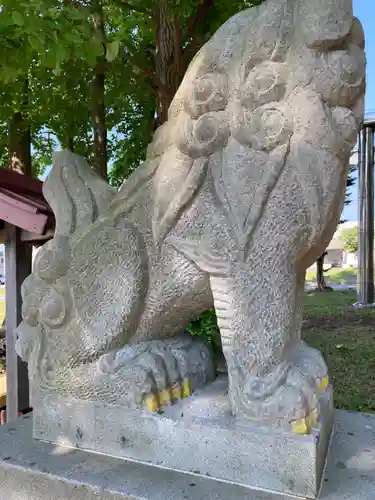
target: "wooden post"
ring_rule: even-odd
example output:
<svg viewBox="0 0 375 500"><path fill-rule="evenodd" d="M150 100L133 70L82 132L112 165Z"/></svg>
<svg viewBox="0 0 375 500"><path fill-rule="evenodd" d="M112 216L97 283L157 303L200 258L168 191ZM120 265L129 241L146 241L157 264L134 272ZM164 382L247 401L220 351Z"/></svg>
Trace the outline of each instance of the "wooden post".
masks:
<svg viewBox="0 0 375 500"><path fill-rule="evenodd" d="M6 363L7 385L7 422L13 421L18 418L18 412L29 407L29 388L27 364L22 361L17 355L15 348L16 339L15 331L22 319L21 314L22 301L21 296L21 285L25 278L31 273L32 257L32 245L21 242L21 230L13 225L5 223L5 268L6 282L5 289L6 311Z"/></svg>

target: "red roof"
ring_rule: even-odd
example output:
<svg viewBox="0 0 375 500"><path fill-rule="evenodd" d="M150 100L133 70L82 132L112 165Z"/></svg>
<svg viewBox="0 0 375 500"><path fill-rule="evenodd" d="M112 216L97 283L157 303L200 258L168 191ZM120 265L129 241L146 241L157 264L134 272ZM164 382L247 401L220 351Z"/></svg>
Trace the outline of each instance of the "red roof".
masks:
<svg viewBox="0 0 375 500"><path fill-rule="evenodd" d="M42 235L49 229L54 228L54 218L53 213L42 192L43 182L18 173L11 170L0 168L0 229L7 222L29 232Z"/></svg>

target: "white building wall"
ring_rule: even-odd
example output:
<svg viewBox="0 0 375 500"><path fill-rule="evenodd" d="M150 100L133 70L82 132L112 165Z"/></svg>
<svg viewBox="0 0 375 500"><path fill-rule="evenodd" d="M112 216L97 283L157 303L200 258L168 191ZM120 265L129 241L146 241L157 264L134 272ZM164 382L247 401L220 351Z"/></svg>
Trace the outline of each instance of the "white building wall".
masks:
<svg viewBox="0 0 375 500"><path fill-rule="evenodd" d="M346 268L353 267L357 268L358 266L358 258L357 253L350 253L344 252L344 258L343 267Z"/></svg>

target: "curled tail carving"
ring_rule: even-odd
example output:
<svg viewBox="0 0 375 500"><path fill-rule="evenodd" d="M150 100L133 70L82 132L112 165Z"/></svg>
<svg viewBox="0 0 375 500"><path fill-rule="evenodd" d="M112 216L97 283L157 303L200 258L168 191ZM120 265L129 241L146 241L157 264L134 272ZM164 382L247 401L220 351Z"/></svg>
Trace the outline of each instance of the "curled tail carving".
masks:
<svg viewBox="0 0 375 500"><path fill-rule="evenodd" d="M55 236L68 236L81 231L88 227L109 204L117 192L95 173L83 158L68 151L61 151L54 154L52 170L44 183L43 192L55 215L56 223Z"/></svg>

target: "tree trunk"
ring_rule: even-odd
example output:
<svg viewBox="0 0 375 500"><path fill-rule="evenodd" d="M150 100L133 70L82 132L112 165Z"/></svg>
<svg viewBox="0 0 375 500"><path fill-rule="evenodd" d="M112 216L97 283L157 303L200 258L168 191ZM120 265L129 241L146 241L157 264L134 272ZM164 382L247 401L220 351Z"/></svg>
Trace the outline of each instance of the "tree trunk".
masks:
<svg viewBox="0 0 375 500"><path fill-rule="evenodd" d="M27 175L31 175L31 136L30 129L21 112L17 112L12 116L9 126L9 138L8 161L8 168Z"/></svg>
<svg viewBox="0 0 375 500"><path fill-rule="evenodd" d="M74 153L75 138L76 126L75 107L74 107L76 100L75 85L75 81L74 74L71 69L74 68L74 62L73 58L69 58L68 63L64 69L64 76L65 90L67 97L68 103L66 119L64 134L64 139L63 137L62 144L63 148L68 150Z"/></svg>
<svg viewBox="0 0 375 500"><path fill-rule="evenodd" d="M316 263L317 267L316 280L317 278L317 291L322 292L330 290L332 290L332 288L327 286L325 281L324 272L324 261L326 254L327 256L327 251L319 258Z"/></svg>
<svg viewBox="0 0 375 500"><path fill-rule="evenodd" d="M30 176L32 173L31 148L31 131L27 119L25 119L23 112L28 104L28 81L25 79L24 86L24 95L23 104L18 112L14 113L9 123L8 136L8 168Z"/></svg>
<svg viewBox="0 0 375 500"><path fill-rule="evenodd" d="M69 151L74 152L74 137L69 135L67 138L67 147Z"/></svg>
<svg viewBox="0 0 375 500"><path fill-rule="evenodd" d="M70 128L66 128L68 129L65 132L64 137L60 139L61 144L62 148L69 151L74 152L75 139L71 132Z"/></svg>
<svg viewBox="0 0 375 500"><path fill-rule="evenodd" d="M185 71L182 54L181 27L178 18L168 12L168 0L159 0L159 4L156 19L156 39L155 70L157 79L160 83L157 93L157 115L156 122L157 126L162 125L168 118L168 109L178 88L182 81Z"/></svg>
<svg viewBox="0 0 375 500"><path fill-rule="evenodd" d="M92 103L92 121L94 136L95 169L98 174L106 180L107 174L107 135L106 118L105 95L105 57L100 57L97 62L94 72L91 91ZM98 1L95 5L93 14L95 35L102 41L104 48L105 42L105 36L104 17L103 10Z"/></svg>

